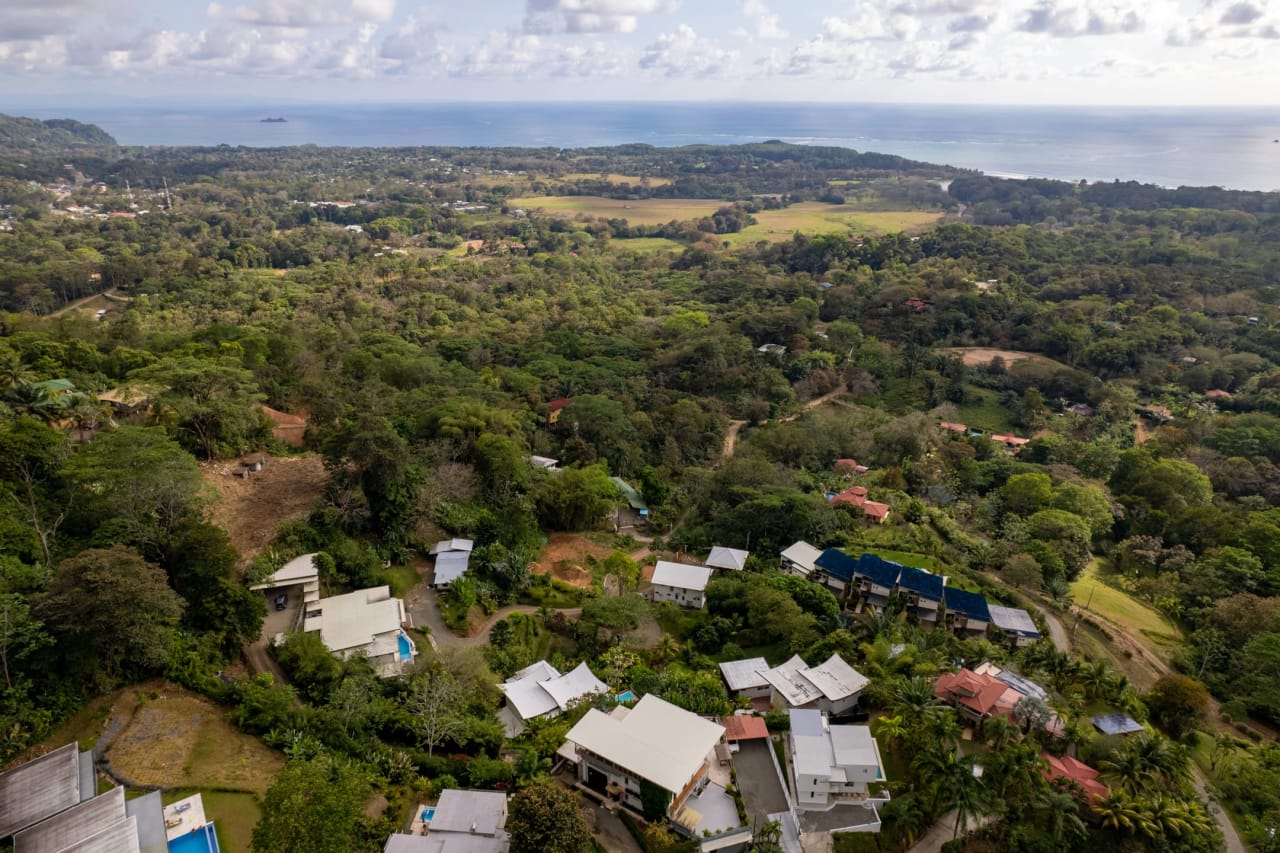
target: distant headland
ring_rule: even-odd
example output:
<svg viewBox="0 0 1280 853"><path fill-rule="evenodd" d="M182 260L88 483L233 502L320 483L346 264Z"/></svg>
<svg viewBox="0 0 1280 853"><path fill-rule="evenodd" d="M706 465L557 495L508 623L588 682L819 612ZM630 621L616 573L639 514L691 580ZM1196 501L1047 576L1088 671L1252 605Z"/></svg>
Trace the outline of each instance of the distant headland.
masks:
<svg viewBox="0 0 1280 853"><path fill-rule="evenodd" d="M260 123L283 123L287 122L287 119L283 117L268 117L260 120Z"/></svg>

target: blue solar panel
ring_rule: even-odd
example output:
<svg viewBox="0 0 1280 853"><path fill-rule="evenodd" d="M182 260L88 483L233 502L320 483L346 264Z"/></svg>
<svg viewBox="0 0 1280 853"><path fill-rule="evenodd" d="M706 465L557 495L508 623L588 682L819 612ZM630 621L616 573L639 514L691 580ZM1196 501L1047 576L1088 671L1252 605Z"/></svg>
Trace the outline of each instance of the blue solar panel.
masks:
<svg viewBox="0 0 1280 853"><path fill-rule="evenodd" d="M1092 724L1104 734L1115 735L1127 734L1142 731L1143 727L1129 716L1121 713L1098 716L1091 718Z"/></svg>

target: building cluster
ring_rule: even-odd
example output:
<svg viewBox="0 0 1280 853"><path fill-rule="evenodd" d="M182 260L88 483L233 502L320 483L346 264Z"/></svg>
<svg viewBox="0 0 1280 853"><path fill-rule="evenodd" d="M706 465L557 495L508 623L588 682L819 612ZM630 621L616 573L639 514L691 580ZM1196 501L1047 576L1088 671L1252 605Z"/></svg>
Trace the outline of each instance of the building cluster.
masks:
<svg viewBox="0 0 1280 853"><path fill-rule="evenodd" d="M164 806L159 790L128 797L125 787L115 787L98 794L96 768L92 751L80 751L74 742L0 773L0 840L8 839L14 853L216 853L219 849L213 824L206 819L201 796L197 794Z"/></svg>

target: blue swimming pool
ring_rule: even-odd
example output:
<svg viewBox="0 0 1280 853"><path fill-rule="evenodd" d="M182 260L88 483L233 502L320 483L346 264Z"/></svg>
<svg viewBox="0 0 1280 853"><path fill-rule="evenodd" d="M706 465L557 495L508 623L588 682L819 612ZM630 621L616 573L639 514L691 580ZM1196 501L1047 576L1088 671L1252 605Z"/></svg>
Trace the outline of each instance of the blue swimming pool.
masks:
<svg viewBox="0 0 1280 853"><path fill-rule="evenodd" d="M424 822L430 822L434 817L436 811L436 807L426 807L422 810L420 819Z"/></svg>
<svg viewBox="0 0 1280 853"><path fill-rule="evenodd" d="M398 635L399 656L401 660L408 660L412 658L413 648L410 640L403 632Z"/></svg>
<svg viewBox="0 0 1280 853"><path fill-rule="evenodd" d="M627 703L636 701L638 697L633 693L635 692L629 690L625 692L618 694L614 697L619 703Z"/></svg>
<svg viewBox="0 0 1280 853"><path fill-rule="evenodd" d="M198 829L180 836L168 842L168 853L221 853L212 822Z"/></svg>

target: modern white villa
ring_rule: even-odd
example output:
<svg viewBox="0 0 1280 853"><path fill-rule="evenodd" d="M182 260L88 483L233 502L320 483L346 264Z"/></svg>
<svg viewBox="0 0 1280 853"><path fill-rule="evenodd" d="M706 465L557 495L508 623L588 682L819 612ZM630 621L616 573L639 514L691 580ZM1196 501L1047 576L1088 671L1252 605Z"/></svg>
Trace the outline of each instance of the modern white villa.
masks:
<svg viewBox="0 0 1280 853"><path fill-rule="evenodd" d="M567 674L563 674L544 660L522 669L498 687L507 699L498 715L508 736L515 737L525 730L529 721L537 718L557 716L586 696L604 694L609 691L608 686L594 675L584 661Z"/></svg>
<svg viewBox="0 0 1280 853"><path fill-rule="evenodd" d="M795 785L797 807L802 810L825 811L844 802L862 802L868 797L868 784L885 781L883 764L877 744L868 727L861 725L831 725L826 715L820 711L808 709L793 709L789 712L791 724L789 738Z"/></svg>
<svg viewBox="0 0 1280 853"><path fill-rule="evenodd" d="M416 647L403 629L408 622L403 600L392 597L387 585L321 599L305 604L302 630L319 632L322 642L334 655L344 659L360 654L368 657L379 677L389 677L397 675L410 665L417 654Z"/></svg>

